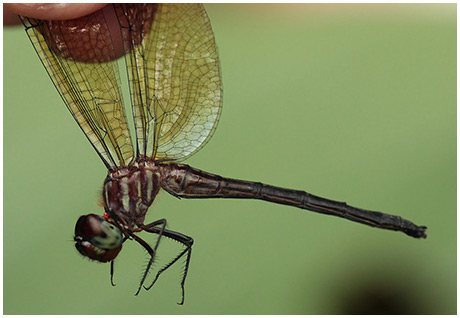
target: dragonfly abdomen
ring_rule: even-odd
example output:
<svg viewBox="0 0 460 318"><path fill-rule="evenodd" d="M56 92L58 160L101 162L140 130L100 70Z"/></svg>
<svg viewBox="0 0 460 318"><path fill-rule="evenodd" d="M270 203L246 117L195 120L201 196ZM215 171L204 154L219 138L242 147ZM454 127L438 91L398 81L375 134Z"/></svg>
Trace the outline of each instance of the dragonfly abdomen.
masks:
<svg viewBox="0 0 460 318"><path fill-rule="evenodd" d="M148 209L157 195L160 188L160 175L159 168L152 161L138 160L133 165L128 168L123 167L109 172L104 183L103 192L104 207L107 213L112 216L121 221L131 228L143 224Z"/></svg>
<svg viewBox="0 0 460 318"><path fill-rule="evenodd" d="M398 216L353 207L343 202L331 200L313 195L304 191L284 188L269 185L258 182L254 182L221 177L221 176L199 170L186 165L170 164L161 165L161 186L170 193L180 198L252 198L287 205L320 213L332 215L368 225L403 232L413 237L426 238L426 226L418 226L411 222Z"/></svg>

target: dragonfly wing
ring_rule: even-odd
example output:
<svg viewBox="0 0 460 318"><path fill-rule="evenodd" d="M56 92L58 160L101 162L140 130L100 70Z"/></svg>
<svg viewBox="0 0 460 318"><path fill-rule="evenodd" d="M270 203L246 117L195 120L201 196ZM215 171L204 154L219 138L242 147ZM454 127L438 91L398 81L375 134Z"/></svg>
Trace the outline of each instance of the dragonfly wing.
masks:
<svg viewBox="0 0 460 318"><path fill-rule="evenodd" d="M129 80L137 140L138 153L157 160L169 161L185 159L200 149L213 134L220 115L222 104L222 86L218 54L210 22L202 5L192 4L172 4L115 4L116 11L121 27Z"/></svg>
<svg viewBox="0 0 460 318"><path fill-rule="evenodd" d="M133 148L128 127L121 93L118 67L115 60L115 52L105 19L101 10L91 15L79 19L62 21L49 21L32 19L21 17L29 37L49 75L71 113L107 167L127 166L133 157Z"/></svg>

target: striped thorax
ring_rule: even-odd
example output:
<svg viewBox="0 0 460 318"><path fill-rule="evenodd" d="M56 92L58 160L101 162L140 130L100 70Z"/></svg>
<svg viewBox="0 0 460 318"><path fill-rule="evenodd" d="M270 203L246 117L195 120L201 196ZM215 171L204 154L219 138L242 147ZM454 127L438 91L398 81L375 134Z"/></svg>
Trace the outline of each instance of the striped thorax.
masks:
<svg viewBox="0 0 460 318"><path fill-rule="evenodd" d="M104 182L103 191L103 198L105 211L114 219L127 229L132 229L136 226L142 225L144 221L146 213L159 191L161 178L159 168L152 160L146 159L138 159L133 164L128 167L122 167L109 172Z"/></svg>

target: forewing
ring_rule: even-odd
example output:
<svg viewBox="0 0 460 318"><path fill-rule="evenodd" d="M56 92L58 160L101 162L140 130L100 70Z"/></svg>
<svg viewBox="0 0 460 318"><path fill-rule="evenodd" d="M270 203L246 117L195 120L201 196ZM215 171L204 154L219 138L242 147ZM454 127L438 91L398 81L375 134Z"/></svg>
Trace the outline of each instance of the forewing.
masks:
<svg viewBox="0 0 460 318"><path fill-rule="evenodd" d="M115 61L115 52L105 19L101 10L88 16L74 20L58 21L52 21L38 20L21 17L29 37L49 75L71 113L107 167L122 166L129 164L133 157L133 150L122 99L118 67Z"/></svg>
<svg viewBox="0 0 460 318"><path fill-rule="evenodd" d="M220 115L222 104L222 86L218 54L210 22L202 5L194 4L174 4L119 4L115 5L121 27L130 86L137 140L138 153L154 159L168 161L185 159L193 154L203 146L213 134Z"/></svg>

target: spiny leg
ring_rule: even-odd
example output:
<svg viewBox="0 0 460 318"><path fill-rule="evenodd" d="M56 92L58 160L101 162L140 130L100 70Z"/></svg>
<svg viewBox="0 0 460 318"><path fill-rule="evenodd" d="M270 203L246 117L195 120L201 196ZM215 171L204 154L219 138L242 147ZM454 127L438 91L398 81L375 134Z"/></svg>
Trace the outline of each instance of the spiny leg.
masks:
<svg viewBox="0 0 460 318"><path fill-rule="evenodd" d="M116 283L115 285L113 280L114 274L114 261L113 259L110 263L110 278L111 284L112 286L116 286ZM125 236L123 240L123 244L129 237L129 236Z"/></svg>
<svg viewBox="0 0 460 318"><path fill-rule="evenodd" d="M135 295L138 295L145 281L149 271L154 261L156 253L162 236L166 226L166 219L162 219L153 222L145 226L152 227L154 227L160 225L162 226L160 228L156 228L157 230L157 234L159 235L155 245L153 249L150 247L150 245L140 238L132 233L131 234L132 237L139 243L144 247L151 256L148 264L145 270L142 278L140 282L139 287Z"/></svg>
<svg viewBox="0 0 460 318"><path fill-rule="evenodd" d="M110 264L110 278L111 284L112 286L116 286L113 281L114 271L114 261L112 260Z"/></svg>
<svg viewBox="0 0 460 318"><path fill-rule="evenodd" d="M191 256L193 242L193 238L190 237L181 233L176 232L164 229L162 235L172 239L186 246L186 248L180 253L169 263L159 270L152 283L148 287L144 286L145 289L148 290L153 286L158 279L161 274L169 268L175 263L187 252L186 264L185 265L184 272L182 276L181 285L182 297L181 302L177 303L180 305L183 305L185 297L185 282L188 272ZM141 229L148 232L157 233L161 230L149 224Z"/></svg>

